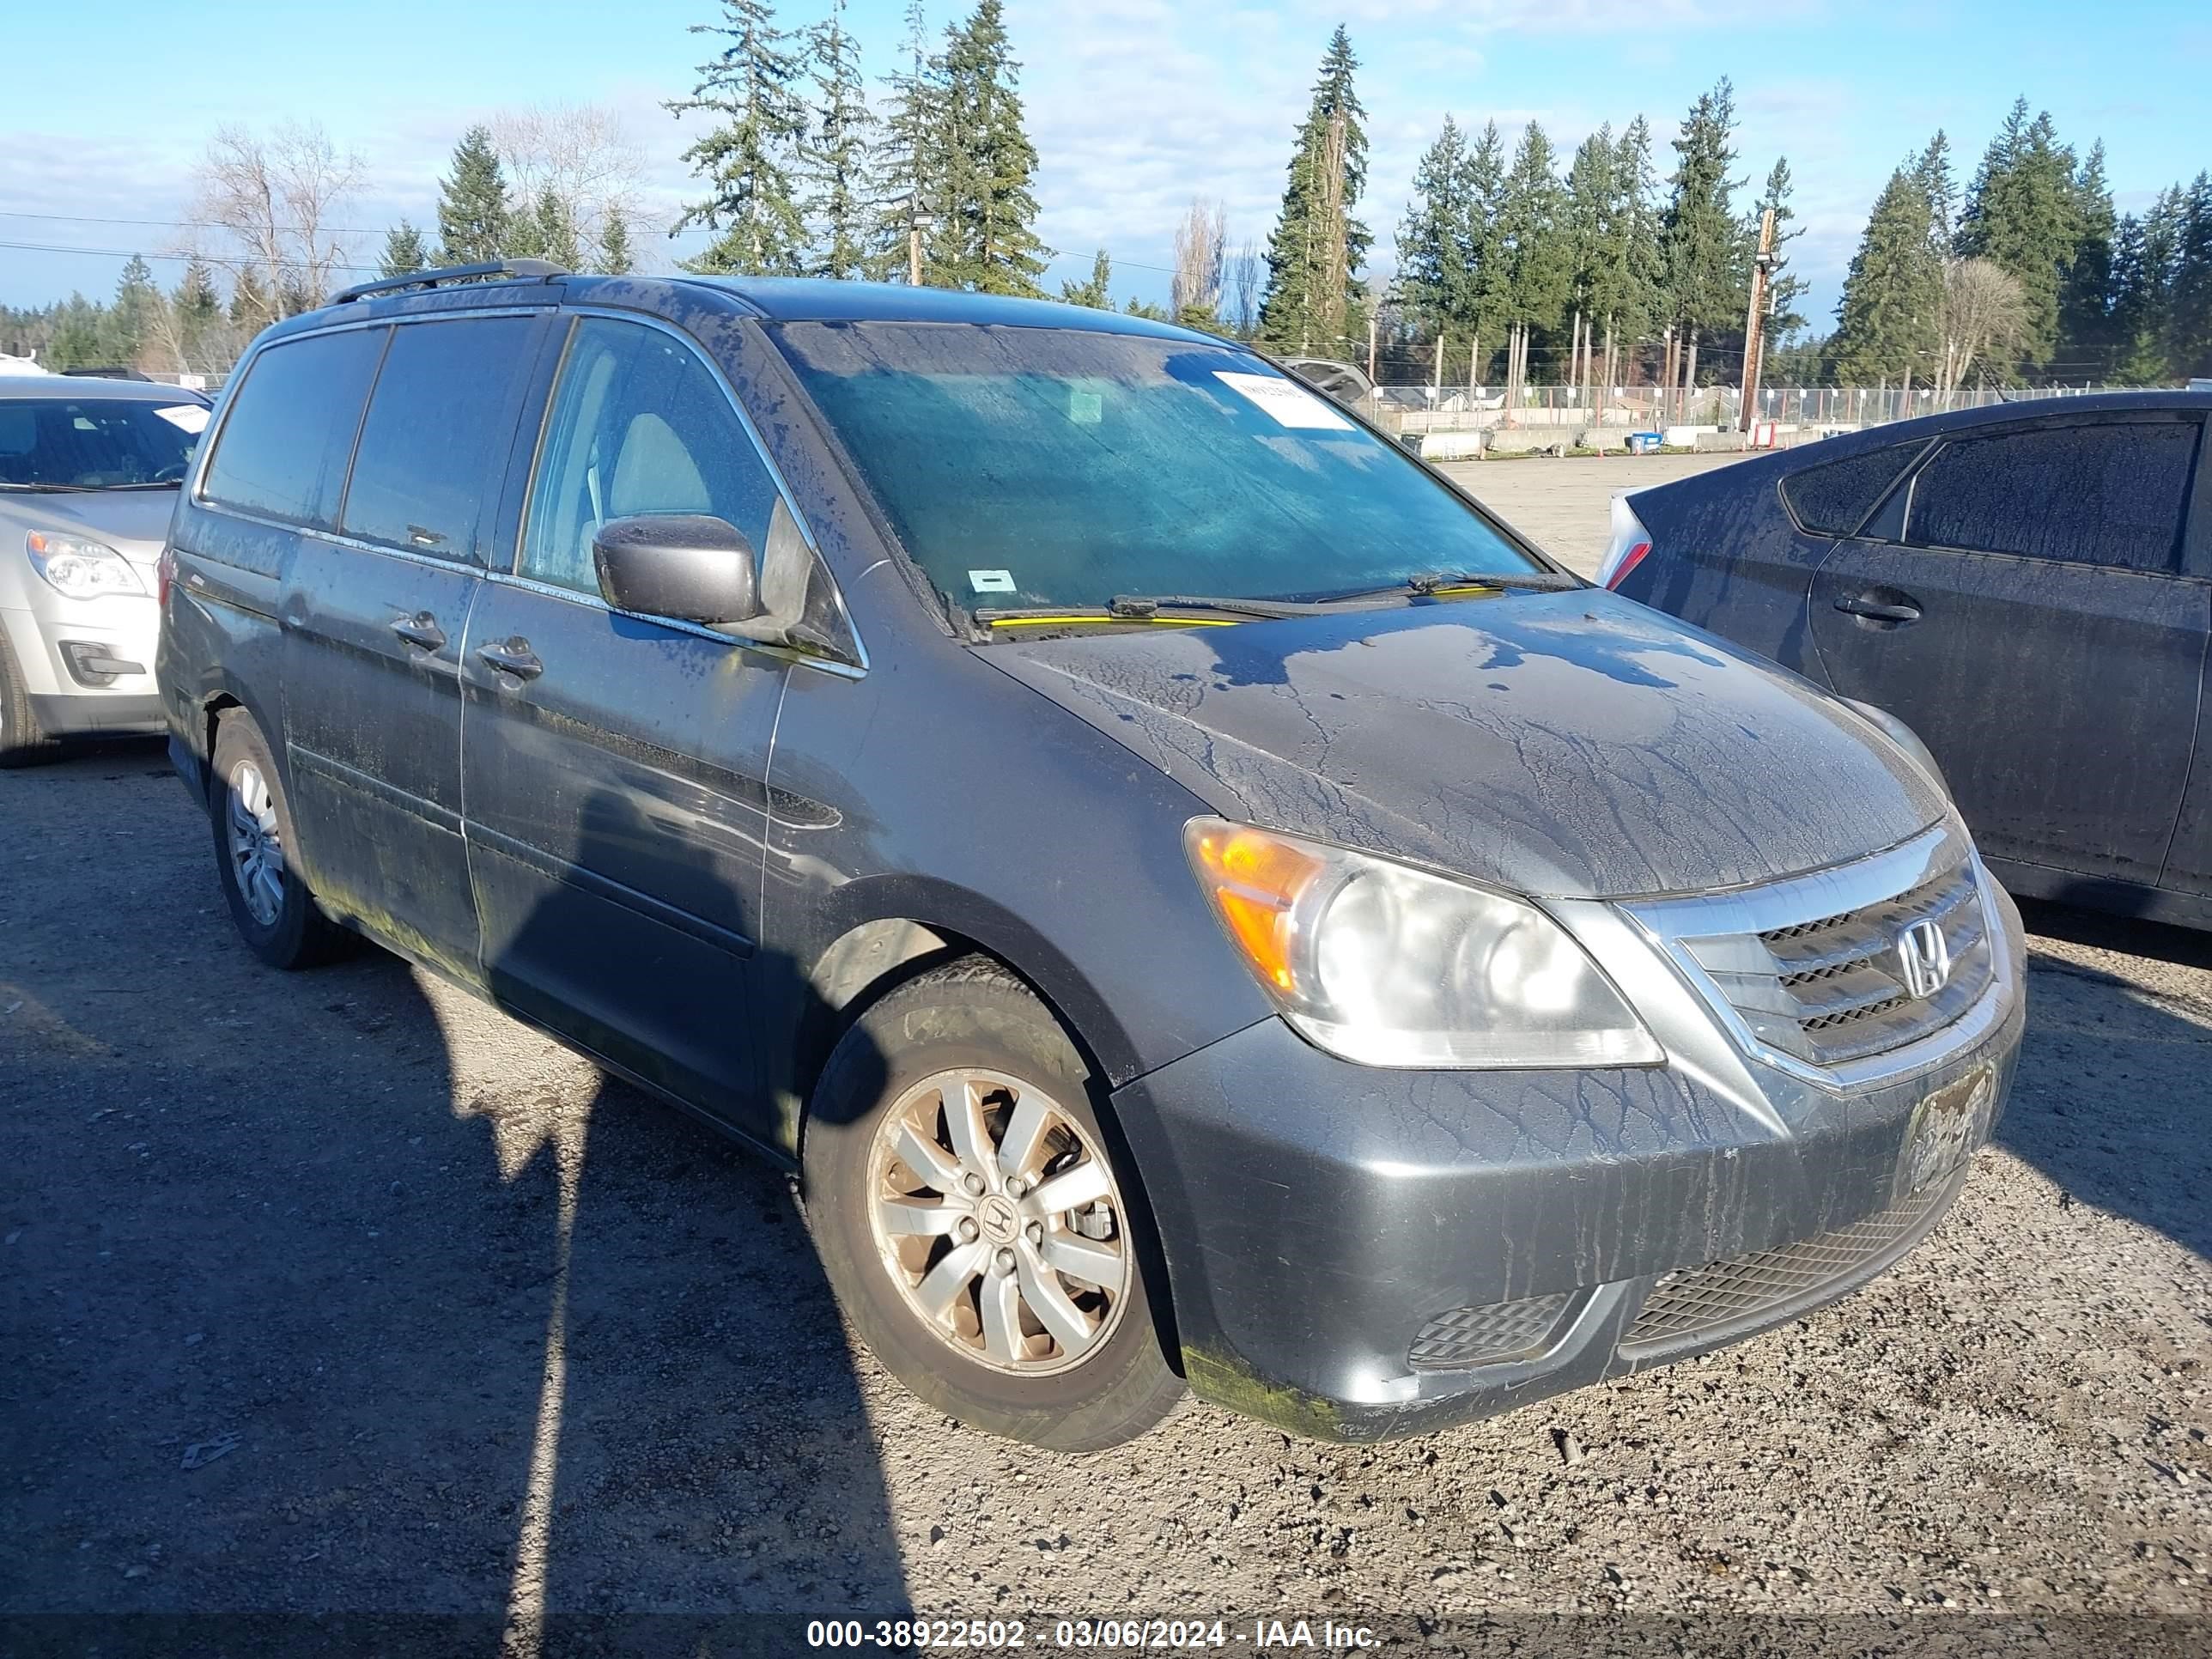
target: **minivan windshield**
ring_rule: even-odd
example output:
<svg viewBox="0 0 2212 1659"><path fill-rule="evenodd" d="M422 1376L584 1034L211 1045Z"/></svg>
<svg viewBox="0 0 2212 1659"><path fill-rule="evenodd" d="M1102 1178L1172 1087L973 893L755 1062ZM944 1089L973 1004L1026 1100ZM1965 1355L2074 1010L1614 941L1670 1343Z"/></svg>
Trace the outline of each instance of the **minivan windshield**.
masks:
<svg viewBox="0 0 2212 1659"><path fill-rule="evenodd" d="M204 404L186 400L167 404L145 399L11 397L0 400L0 489L76 490L171 486L180 483L210 412Z"/></svg>
<svg viewBox="0 0 2212 1659"><path fill-rule="evenodd" d="M1106 605L1121 595L1186 595L1316 600L1389 587L1425 573L1526 574L1543 569L1457 495L1319 394L1238 348L1143 334L973 324L791 322L773 331L800 380L837 434L906 549L942 592L967 609Z"/></svg>

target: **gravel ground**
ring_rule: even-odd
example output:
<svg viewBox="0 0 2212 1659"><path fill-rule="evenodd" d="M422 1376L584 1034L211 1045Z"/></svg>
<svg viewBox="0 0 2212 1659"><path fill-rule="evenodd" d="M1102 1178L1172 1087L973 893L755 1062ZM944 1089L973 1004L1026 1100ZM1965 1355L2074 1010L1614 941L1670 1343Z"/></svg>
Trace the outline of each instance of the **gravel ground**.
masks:
<svg viewBox="0 0 2212 1659"><path fill-rule="evenodd" d="M207 830L152 747L133 745L0 780L0 1613L369 1610L483 1615L481 1651L536 1646L537 1620L629 1610L1427 1619L1597 1613L1616 1636L1698 1620L1696 1651L1809 1651L1844 1631L1966 1635L1969 1651L2204 1652L2212 1611L2212 938L2036 909L2027 1049L2009 1113L1952 1216L1893 1273L1845 1304L1732 1350L1431 1437L1358 1449L1307 1444L1194 1402L1136 1445L1081 1460L1033 1454L953 1426L908 1396L842 1334L784 1180L531 1032L380 953L300 976L264 970L236 943L216 890ZM2071 1616L2166 1616L2122 1641ZM1578 1651L1598 1625L1570 1625L1542 1651Z"/></svg>
<svg viewBox="0 0 2212 1659"><path fill-rule="evenodd" d="M1650 487L1735 463L1741 454L1552 458L1533 455L1443 465L1439 469L1498 511L1514 526L1572 568L1594 576L1609 539L1608 501L1613 493Z"/></svg>

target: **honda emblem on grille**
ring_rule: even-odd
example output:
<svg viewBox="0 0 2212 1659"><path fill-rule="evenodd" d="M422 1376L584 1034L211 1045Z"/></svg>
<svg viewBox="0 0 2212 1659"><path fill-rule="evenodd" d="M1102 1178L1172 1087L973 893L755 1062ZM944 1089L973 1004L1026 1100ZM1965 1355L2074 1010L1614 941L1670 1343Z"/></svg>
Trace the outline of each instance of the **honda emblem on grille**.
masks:
<svg viewBox="0 0 2212 1659"><path fill-rule="evenodd" d="M1915 999L1929 998L1942 988L1948 978L1951 965L1948 942L1938 922L1924 919L1905 928L1898 935L1896 949L1906 991Z"/></svg>

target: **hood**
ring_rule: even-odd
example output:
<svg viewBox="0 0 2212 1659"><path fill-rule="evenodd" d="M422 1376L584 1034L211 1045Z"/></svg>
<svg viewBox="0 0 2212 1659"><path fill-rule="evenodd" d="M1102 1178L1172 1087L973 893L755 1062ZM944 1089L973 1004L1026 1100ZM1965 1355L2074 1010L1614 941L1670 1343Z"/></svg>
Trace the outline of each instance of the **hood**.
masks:
<svg viewBox="0 0 2212 1659"><path fill-rule="evenodd" d="M1764 882L1876 852L1941 819L1948 804L1902 751L1812 684L1630 601L1595 589L1477 599L1220 627L1142 629L978 647L978 654L1157 764L1226 817L1431 865L1534 896L1611 897L1703 891Z"/></svg>
<svg viewBox="0 0 2212 1659"><path fill-rule="evenodd" d="M113 547L134 564L150 566L158 561L180 492L175 488L0 493L0 497L27 526L98 540Z"/></svg>

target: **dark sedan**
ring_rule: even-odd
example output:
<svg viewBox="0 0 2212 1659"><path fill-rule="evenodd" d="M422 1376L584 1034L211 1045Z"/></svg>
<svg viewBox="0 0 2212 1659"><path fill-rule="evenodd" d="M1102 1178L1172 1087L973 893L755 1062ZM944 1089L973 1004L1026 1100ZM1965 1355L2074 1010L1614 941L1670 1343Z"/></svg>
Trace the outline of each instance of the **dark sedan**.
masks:
<svg viewBox="0 0 2212 1659"><path fill-rule="evenodd" d="M2203 717L2212 614L2212 507L2203 458L2212 394L2157 392L2017 403L1903 422L1736 465L1618 499L1603 578L1607 586L1765 654L1846 697L1883 708L1913 727L1933 753L1990 866L2015 893L2212 928L2212 721Z"/></svg>

